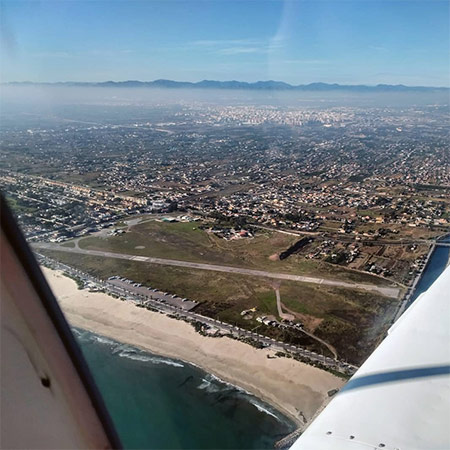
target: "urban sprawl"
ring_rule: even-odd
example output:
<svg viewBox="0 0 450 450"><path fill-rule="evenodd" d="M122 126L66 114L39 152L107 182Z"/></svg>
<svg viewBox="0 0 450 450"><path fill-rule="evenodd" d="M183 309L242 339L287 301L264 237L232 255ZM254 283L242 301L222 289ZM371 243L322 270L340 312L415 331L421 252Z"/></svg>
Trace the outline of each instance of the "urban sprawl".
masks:
<svg viewBox="0 0 450 450"><path fill-rule="evenodd" d="M27 239L41 256L95 276L96 283L108 283L108 289L125 289L111 281L132 279L134 284L181 299L190 294L192 311L184 311L182 301L178 310L196 321L205 316L205 334L227 330L227 324L235 325L245 340L255 335L324 355L326 364L347 374L348 363L359 364L381 339L423 268L434 241L450 230L450 156L448 148L448 108L438 106L382 107L332 107L254 106L205 104L182 102L170 105L76 105L60 109L51 115L17 115L4 123L1 130L0 187L19 220ZM168 260L165 274L186 273L186 285L170 285L171 278L157 280L157 269ZM105 253L111 267L93 268L110 243L112 252L131 256L125 263ZM322 280L338 280L336 286L322 287L294 277L308 276ZM208 290L194 285L197 273L217 283ZM155 268L154 279L139 268L146 265L145 258L161 258L148 264ZM318 296L317 308L302 296L306 288ZM167 302L148 296L152 307L167 310ZM274 272L266 277L243 270ZM170 260L184 262L174 268ZM380 292L371 290L370 285L381 287ZM332 359L346 361L333 366ZM198 264L183 268L185 262ZM245 289L246 275L251 282Z"/></svg>

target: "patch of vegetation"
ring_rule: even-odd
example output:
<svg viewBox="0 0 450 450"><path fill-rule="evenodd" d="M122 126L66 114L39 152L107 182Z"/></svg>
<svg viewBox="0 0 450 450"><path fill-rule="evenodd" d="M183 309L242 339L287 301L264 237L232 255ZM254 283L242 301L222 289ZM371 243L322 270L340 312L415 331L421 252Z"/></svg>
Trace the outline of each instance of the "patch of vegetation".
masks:
<svg viewBox="0 0 450 450"><path fill-rule="evenodd" d="M84 287L84 282L79 278L67 272L63 272L64 276L70 278L75 281L79 290L83 289Z"/></svg>
<svg viewBox="0 0 450 450"><path fill-rule="evenodd" d="M259 307L258 311L267 315L272 315L276 317L278 316L278 313L276 303L276 298L275 293L272 289L271 291L263 292L259 294Z"/></svg>
<svg viewBox="0 0 450 450"><path fill-rule="evenodd" d="M72 248L76 247L75 246L74 242L70 241L66 241L68 242L65 242L61 244L60 245L64 247Z"/></svg>
<svg viewBox="0 0 450 450"><path fill-rule="evenodd" d="M259 349L263 349L264 348L264 344L261 341L252 339L250 338L246 338L242 339L239 339L239 340L248 344L255 348Z"/></svg>
<svg viewBox="0 0 450 450"><path fill-rule="evenodd" d="M143 308L150 311L155 312L159 312L159 310L149 305L145 305L137 302L136 307Z"/></svg>
<svg viewBox="0 0 450 450"><path fill-rule="evenodd" d="M415 184L414 187L416 189L419 191L424 190L450 190L449 186L441 185L421 184Z"/></svg>
<svg viewBox="0 0 450 450"><path fill-rule="evenodd" d="M328 310L326 316L315 331L315 335L325 340L337 349L340 357L355 364L361 364L365 359L377 346L387 330L389 326L389 322L393 315L395 310L396 301L377 296L374 294L367 296L355 290L352 297L351 305L347 304L346 307Z"/></svg>
<svg viewBox="0 0 450 450"><path fill-rule="evenodd" d="M20 199L9 194L6 194L6 198L8 205L13 212L16 217L22 214L28 215L29 214L36 214L37 209L35 205L31 202Z"/></svg>
<svg viewBox="0 0 450 450"><path fill-rule="evenodd" d="M194 327L195 331L199 333L202 332L204 325L202 322L198 321L194 321L190 324Z"/></svg>
<svg viewBox="0 0 450 450"><path fill-rule="evenodd" d="M351 175L348 179L349 182L363 182L368 176L368 174L358 174L356 175Z"/></svg>
<svg viewBox="0 0 450 450"><path fill-rule="evenodd" d="M296 353L293 353L277 351L274 355L278 357L282 357L290 359L291 358L297 361L305 363L329 372L336 376L346 380L347 380L351 377L348 375L333 369L317 361L312 362L309 358L300 355Z"/></svg>

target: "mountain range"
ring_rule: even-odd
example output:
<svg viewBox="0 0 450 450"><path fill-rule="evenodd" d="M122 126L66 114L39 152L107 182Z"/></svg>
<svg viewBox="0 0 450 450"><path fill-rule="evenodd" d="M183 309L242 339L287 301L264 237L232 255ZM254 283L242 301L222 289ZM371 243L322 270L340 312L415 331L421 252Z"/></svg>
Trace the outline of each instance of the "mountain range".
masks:
<svg viewBox="0 0 450 450"><path fill-rule="evenodd" d="M407 86L400 84L396 85L380 84L372 86L366 85L342 85L334 83L332 84L319 82L300 85L292 85L284 82L271 80L267 81L248 82L238 81L223 81L205 80L197 82L188 82L159 79L152 81L139 81L135 80L121 81L89 82L67 82L45 83L23 82L16 82L4 83L10 85L40 85L71 86L115 87L139 88L143 87L158 88L185 88L208 89L227 89L250 90L283 90L306 91L345 91L368 92L394 92L449 91L450 87Z"/></svg>

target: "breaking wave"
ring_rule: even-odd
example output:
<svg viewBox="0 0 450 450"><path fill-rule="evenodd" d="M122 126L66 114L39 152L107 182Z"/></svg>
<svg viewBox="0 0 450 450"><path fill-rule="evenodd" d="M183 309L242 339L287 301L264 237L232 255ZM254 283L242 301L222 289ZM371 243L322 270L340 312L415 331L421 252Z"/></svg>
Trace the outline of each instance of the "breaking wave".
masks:
<svg viewBox="0 0 450 450"><path fill-rule="evenodd" d="M113 346L117 345L118 344L114 341L103 336L95 335L96 334L91 334L91 339L99 343L106 344Z"/></svg>
<svg viewBox="0 0 450 450"><path fill-rule="evenodd" d="M88 342L92 342L109 345L111 348L111 353L120 357L143 362L148 362L155 365L162 364L181 368L185 366L182 363L171 359L153 355L140 350L130 345L118 342L103 336L98 335L82 329L72 328L73 333L77 340Z"/></svg>
<svg viewBox="0 0 450 450"><path fill-rule="evenodd" d="M223 386L220 386L218 378L213 375L209 374L207 374L203 379L202 377L201 383L198 387L198 389L204 390L209 393L216 393L225 390Z"/></svg>
<svg viewBox="0 0 450 450"><path fill-rule="evenodd" d="M243 398L255 407L257 410L274 418L281 423L282 420L267 404L259 402L255 396L242 388L226 382L212 374L208 374L201 379L201 383L197 388L207 392L208 393L229 392Z"/></svg>
<svg viewBox="0 0 450 450"><path fill-rule="evenodd" d="M265 405L263 405L255 400L254 396L253 398L247 400L255 407L255 408L261 412L262 412L275 418L276 420L281 422L281 419Z"/></svg>
<svg viewBox="0 0 450 450"><path fill-rule="evenodd" d="M242 389L232 384L227 382L212 374L207 373L205 377L202 378L201 383L198 387L198 389L204 390L209 393L224 392L229 391L233 391L245 393Z"/></svg>
<svg viewBox="0 0 450 450"><path fill-rule="evenodd" d="M181 368L185 366L180 362L179 362L161 357L153 356L143 353L139 353L134 351L126 350L118 352L118 356L134 360L143 362L147 362L158 365L159 364L163 364L171 366Z"/></svg>
<svg viewBox="0 0 450 450"><path fill-rule="evenodd" d="M83 332L75 328L71 328L71 330L75 337L78 338L82 337L83 333Z"/></svg>

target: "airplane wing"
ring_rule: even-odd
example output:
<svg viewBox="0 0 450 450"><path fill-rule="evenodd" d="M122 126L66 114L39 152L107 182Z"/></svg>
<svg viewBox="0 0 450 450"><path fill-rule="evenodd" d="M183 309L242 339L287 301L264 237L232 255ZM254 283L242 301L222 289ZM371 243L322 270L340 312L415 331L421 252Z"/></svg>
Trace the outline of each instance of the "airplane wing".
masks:
<svg viewBox="0 0 450 450"><path fill-rule="evenodd" d="M370 449L401 450L427 449L440 450L450 450L450 265L430 288L418 298L391 328L386 338L353 376L342 390L317 417L294 444L291 450L366 450Z"/></svg>

